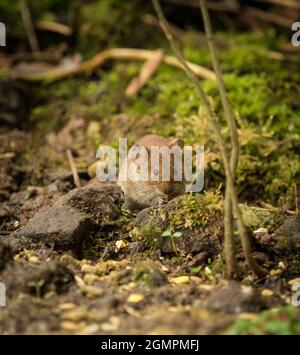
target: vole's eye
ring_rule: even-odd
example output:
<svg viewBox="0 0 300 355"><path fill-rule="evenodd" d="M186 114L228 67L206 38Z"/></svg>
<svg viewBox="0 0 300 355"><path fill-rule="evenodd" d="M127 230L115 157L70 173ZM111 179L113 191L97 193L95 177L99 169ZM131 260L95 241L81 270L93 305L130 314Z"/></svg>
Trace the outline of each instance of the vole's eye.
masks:
<svg viewBox="0 0 300 355"><path fill-rule="evenodd" d="M153 173L156 177L159 173L159 170L156 168L153 169Z"/></svg>

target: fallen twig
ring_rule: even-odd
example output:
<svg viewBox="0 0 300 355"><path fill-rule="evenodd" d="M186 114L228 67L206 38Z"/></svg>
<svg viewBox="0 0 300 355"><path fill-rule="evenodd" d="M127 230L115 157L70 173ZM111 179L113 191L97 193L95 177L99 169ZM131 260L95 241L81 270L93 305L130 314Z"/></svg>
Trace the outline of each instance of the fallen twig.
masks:
<svg viewBox="0 0 300 355"><path fill-rule="evenodd" d="M278 5L278 6L290 8L295 9L300 9L300 4L298 1L290 0L255 0L257 2L271 4Z"/></svg>
<svg viewBox="0 0 300 355"><path fill-rule="evenodd" d="M8 152L4 153L1 153L0 155L0 159L10 159L15 157L15 153L13 152Z"/></svg>
<svg viewBox="0 0 300 355"><path fill-rule="evenodd" d="M207 4L207 8L214 11L223 11L236 12L238 11L240 6L238 2L235 0L231 0L233 1L221 1L223 2L215 1L208 1ZM167 2L179 5L192 7L199 8L198 1L196 0L164 0Z"/></svg>
<svg viewBox="0 0 300 355"><path fill-rule="evenodd" d="M141 20L146 24L157 28L161 30L162 30L158 19L154 16L150 14L146 14L142 16ZM175 37L181 38L182 37L185 35L185 32L174 24L170 24L170 29Z"/></svg>
<svg viewBox="0 0 300 355"><path fill-rule="evenodd" d="M11 231L0 231L0 235L9 235L14 232L16 231L13 230Z"/></svg>
<svg viewBox="0 0 300 355"><path fill-rule="evenodd" d="M300 46L295 46L291 43L285 43L281 45L280 44L280 49L285 52L288 53L296 53L300 51Z"/></svg>
<svg viewBox="0 0 300 355"><path fill-rule="evenodd" d="M97 68L101 66L110 59L140 60L147 60L153 56L153 51L149 50L125 48L110 48L99 53L89 60L86 61L74 68L67 68L59 66L36 73L24 73L20 72L12 74L14 78L26 81L37 82L43 81L48 82L52 82L66 78L75 75L86 74L90 73ZM188 62L186 63L196 75L203 78L211 80L215 80L215 75L213 71L194 63ZM163 59L163 63L178 68L183 69L182 65L178 60L178 59L172 56L166 55Z"/></svg>
<svg viewBox="0 0 300 355"><path fill-rule="evenodd" d="M76 167L72 153L70 149L67 149L66 153L67 153L68 160L72 173L75 185L77 188L81 187L81 184L77 169Z"/></svg>
<svg viewBox="0 0 300 355"><path fill-rule="evenodd" d="M244 13L244 17L252 17L257 19L263 22L266 22L281 26L282 27L288 28L290 29L291 28L292 20L291 18L284 17L284 16L273 13L268 12L258 9L251 7L246 7Z"/></svg>
<svg viewBox="0 0 300 355"><path fill-rule="evenodd" d="M43 30L54 32L65 36L71 36L73 32L72 28L66 25L52 21L40 20L35 23L36 28Z"/></svg>
<svg viewBox="0 0 300 355"><path fill-rule="evenodd" d="M126 96L129 97L137 94L139 90L143 87L156 71L158 68L164 57L164 52L162 49L156 50L158 51L153 52L153 56L146 61L143 66L138 76L133 78L127 87L125 93Z"/></svg>
<svg viewBox="0 0 300 355"><path fill-rule="evenodd" d="M298 211L286 210L285 212L290 215L299 215L299 212Z"/></svg>
<svg viewBox="0 0 300 355"><path fill-rule="evenodd" d="M159 20L154 16L150 14L146 14L141 17L142 22L150 26L152 26L162 31ZM181 39L186 35L186 31L173 24L169 23L169 26L172 33L176 38ZM207 45L206 37L204 33L202 32L197 31L196 33L195 31L195 37L197 44L203 45ZM215 43L218 47L223 48L227 48L228 46L228 42L224 37L216 35L215 38ZM224 17L224 13L219 15Z"/></svg>

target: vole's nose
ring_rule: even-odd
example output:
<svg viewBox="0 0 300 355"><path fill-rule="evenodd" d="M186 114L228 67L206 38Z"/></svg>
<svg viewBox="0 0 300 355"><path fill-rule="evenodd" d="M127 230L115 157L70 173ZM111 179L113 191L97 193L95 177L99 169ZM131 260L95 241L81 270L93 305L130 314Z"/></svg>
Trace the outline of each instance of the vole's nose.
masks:
<svg viewBox="0 0 300 355"><path fill-rule="evenodd" d="M164 192L167 196L172 195L173 187L173 185L172 187L169 183L166 187L165 185Z"/></svg>
<svg viewBox="0 0 300 355"><path fill-rule="evenodd" d="M173 182L167 185L164 190L165 194L171 199L177 196L182 193L182 188L183 186L181 182L177 182L173 181Z"/></svg>

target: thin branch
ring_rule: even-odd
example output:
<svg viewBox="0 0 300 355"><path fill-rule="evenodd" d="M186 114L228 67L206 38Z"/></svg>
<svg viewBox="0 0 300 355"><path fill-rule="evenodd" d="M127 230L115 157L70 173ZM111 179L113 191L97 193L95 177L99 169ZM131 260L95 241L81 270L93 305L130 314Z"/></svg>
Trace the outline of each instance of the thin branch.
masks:
<svg viewBox="0 0 300 355"><path fill-rule="evenodd" d="M278 6L290 8L295 9L300 9L300 4L298 1L290 0L255 0L257 2L271 4L278 5Z"/></svg>
<svg viewBox="0 0 300 355"><path fill-rule="evenodd" d="M142 16L141 19L145 24L155 27L161 30L161 28L158 18L150 14L146 14ZM182 38L185 34L184 30L183 30L175 25L169 23L169 27L175 37Z"/></svg>
<svg viewBox="0 0 300 355"><path fill-rule="evenodd" d="M125 96L129 97L132 96L136 95L141 89L155 73L159 67L162 61L164 56L164 52L162 49L158 49L158 50L153 52L153 56L145 62L140 71L138 75L131 80L125 91Z"/></svg>
<svg viewBox="0 0 300 355"><path fill-rule="evenodd" d="M291 27L291 23L292 19L284 16L273 13L267 12L256 8L250 7L246 7L244 13L244 17L251 17L259 20L263 22L266 22L281 26L282 27L290 29ZM294 18L295 20L296 18L297 14Z"/></svg>
<svg viewBox="0 0 300 355"><path fill-rule="evenodd" d="M75 185L77 188L81 187L81 184L77 169L76 167L72 153L70 149L67 149L66 153L67 153L68 160L72 173Z"/></svg>
<svg viewBox="0 0 300 355"><path fill-rule="evenodd" d="M32 51L34 52L38 52L40 51L38 42L35 31L33 25L30 11L29 10L28 4L27 0L20 0L21 15L23 20L24 25L26 30L30 46Z"/></svg>
<svg viewBox="0 0 300 355"><path fill-rule="evenodd" d="M37 82L43 81L48 82L52 82L66 78L71 76L90 73L97 68L101 66L109 60L112 59L139 60L143 61L147 60L153 56L153 51L149 50L125 48L110 48L99 53L92 58L80 64L74 68L67 68L63 66L57 66L42 72L30 73L13 73L14 78L26 81ZM213 71L197 64L189 62L185 62L197 76L211 80L216 80L216 77ZM183 70L183 67L176 57L166 55L163 59L163 63Z"/></svg>
<svg viewBox="0 0 300 355"><path fill-rule="evenodd" d="M162 29L159 21L157 17L150 14L146 14L141 17L142 22L146 24L147 25L157 28L162 31ZM169 22L168 21L169 27L169 28L172 32L173 36L177 39L180 40L186 35L186 31ZM193 33L195 34L195 43L202 45L203 45L207 43L205 34L202 32L197 31L197 32ZM214 39L216 46L222 48L227 48L229 44L228 43L223 37L219 36L215 36ZM225 15L220 13L220 17Z"/></svg>
<svg viewBox="0 0 300 355"><path fill-rule="evenodd" d="M230 166L232 177L235 180L236 171L239 157L239 139L236 124L237 123L228 100L220 64L214 40L212 27L210 17L207 9L205 0L199 0L206 34L211 55L214 69L221 98L222 104L230 131L231 141L232 144L230 162ZM231 277L235 277L238 272L238 268L235 255L236 253L233 230L233 220L231 200L228 186L226 186L224 210L225 245L225 252L228 276Z"/></svg>
<svg viewBox="0 0 300 355"><path fill-rule="evenodd" d="M15 157L15 153L13 152L7 152L5 153L1 153L0 156L0 160L3 159L11 159Z"/></svg>
<svg viewBox="0 0 300 355"><path fill-rule="evenodd" d="M72 28L64 24L58 23L53 21L45 20L40 20L35 23L36 28L39 28L37 29L48 31L60 34L66 36L71 36L73 32Z"/></svg>
<svg viewBox="0 0 300 355"><path fill-rule="evenodd" d="M213 11L218 11L222 12L226 11L231 12L236 12L238 11L240 7L239 3L235 0L230 0L232 1L209 1L207 4L208 8ZM198 8L197 0L164 0L167 2L175 4L184 6L188 6L196 8Z"/></svg>
<svg viewBox="0 0 300 355"><path fill-rule="evenodd" d="M232 176L226 147L217 118L205 93L196 75L193 71L187 64L179 47L174 40L172 35L168 28L167 20L164 15L158 0L152 0L154 6L157 13L166 36L176 56L184 68L186 73L195 85L200 98L206 109L214 130L224 166L227 184L230 192L234 214L237 220L238 227L247 264L257 275L265 275L266 273L255 261L252 256L250 243L248 239L245 227L242 220L242 215L238 205L238 200Z"/></svg>

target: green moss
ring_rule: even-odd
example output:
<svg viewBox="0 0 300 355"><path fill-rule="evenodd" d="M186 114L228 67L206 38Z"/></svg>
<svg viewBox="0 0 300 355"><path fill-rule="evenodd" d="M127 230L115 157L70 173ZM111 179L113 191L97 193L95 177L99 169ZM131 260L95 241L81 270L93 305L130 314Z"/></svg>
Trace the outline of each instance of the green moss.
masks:
<svg viewBox="0 0 300 355"><path fill-rule="evenodd" d="M247 227L251 229L251 230L255 230L259 228L267 228L270 233L274 232L283 222L286 216L283 212L279 211L275 211L265 208L251 207L243 204L239 204L245 225Z"/></svg>
<svg viewBox="0 0 300 355"><path fill-rule="evenodd" d="M294 258L299 258L300 252L300 240L299 236L291 235L281 235L280 237L279 235L276 245L276 250L290 258L292 260L296 259Z"/></svg>
<svg viewBox="0 0 300 355"><path fill-rule="evenodd" d="M145 261L147 262L140 262L135 265L132 273L133 275L133 279L138 282L138 283L144 287L151 288L159 286L160 286L168 281L165 275L154 262L150 261Z"/></svg>
<svg viewBox="0 0 300 355"><path fill-rule="evenodd" d="M79 47L81 52L86 56L91 56L107 47L143 47L146 38L152 38L150 43L154 46L156 42L161 42L161 37L158 31L154 31L151 27L144 24L141 20L142 14L148 11L151 5L147 5L141 0L130 1L108 0L103 0L91 2L82 6L79 35Z"/></svg>
<svg viewBox="0 0 300 355"><path fill-rule="evenodd" d="M226 266L225 261L223 257L219 256L213 261L210 267L211 270L213 275L220 275L225 276L226 274Z"/></svg>
<svg viewBox="0 0 300 355"><path fill-rule="evenodd" d="M229 329L227 333L233 335L298 335L300 331L300 309L294 307L290 305L284 307L263 312L258 316L256 320L252 320L238 319L230 329Z"/></svg>
<svg viewBox="0 0 300 355"><path fill-rule="evenodd" d="M222 208L222 200L218 190L215 192L206 192L203 194L195 194L191 193L181 197L177 205L172 210L168 211L167 217L169 226L173 231L177 229L183 228L188 229L193 229L197 227L207 224L208 218L213 210L218 210Z"/></svg>
<svg viewBox="0 0 300 355"><path fill-rule="evenodd" d="M163 64L136 97L126 98L124 92L132 77L138 73L142 63L119 61L111 61L104 67L97 70L92 78L80 78L65 80L43 88L36 93L36 102L30 119L40 132L58 131L70 118L80 114L86 121L95 120L101 122L101 138L97 142L106 143L115 145L119 137L128 136L130 144L145 133L156 133L167 137L182 136L188 145L204 145L206 150L216 154L215 160L208 164L206 186L217 188L224 179L224 173L214 135L195 89L182 71ZM218 33L217 38L225 44L219 51L223 69L225 83L231 103L238 117L241 148L237 179L243 199L253 203L259 198L276 204L279 198L287 195L295 182L300 181L300 164L297 155L297 148L300 137L300 103L294 98L299 90L297 83L299 76L296 66L290 62L287 70L286 62L270 59L269 54L270 50L275 50L284 42L284 38L278 38L272 30L262 34L226 34ZM131 34L125 31L133 31L136 18L128 18L130 12L134 13L141 3L125 3L120 6L119 2L114 0L92 3L84 7L83 12L82 36L92 36L98 45L92 46L86 38L92 51L98 51L110 31L116 35L110 38L112 45L126 46L126 38ZM197 35L192 31L188 31L182 42L186 58L206 67L212 67L208 49L196 41ZM216 83L208 80L200 80L209 96L221 121L225 126L225 121ZM146 31L142 34L147 38L147 48L152 48L156 42L156 36ZM127 118L122 122L111 118L120 112ZM166 47L166 52L171 52L161 34L157 32L162 45ZM84 27L89 14L93 14L90 29ZM229 139L228 130L224 127L224 135ZM128 26L115 26L116 21ZM293 78L289 75L293 71Z"/></svg>
<svg viewBox="0 0 300 355"><path fill-rule="evenodd" d="M147 249L151 254L151 252L159 249L159 244L160 246L159 239L161 234L161 230L157 223L153 223L153 221L155 217L151 217L149 222L142 226L138 226L138 228L136 227L131 230L130 235L133 240L141 240L146 243L145 244L147 248Z"/></svg>

